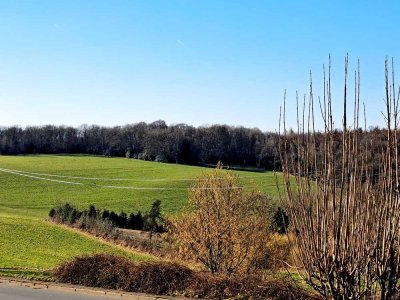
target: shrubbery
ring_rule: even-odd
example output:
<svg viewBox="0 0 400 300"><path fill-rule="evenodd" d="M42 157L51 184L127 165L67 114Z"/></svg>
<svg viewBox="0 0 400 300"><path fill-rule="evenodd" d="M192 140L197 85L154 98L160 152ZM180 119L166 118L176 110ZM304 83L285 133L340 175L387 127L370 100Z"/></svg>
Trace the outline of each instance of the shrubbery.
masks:
<svg viewBox="0 0 400 300"><path fill-rule="evenodd" d="M129 248L150 253L151 254L164 257L168 255L170 251L169 246L161 238L153 239L153 233L162 233L166 231L163 218L161 212L161 203L158 199L153 204L150 210L144 213L140 212L132 213L128 215L124 212L118 213L111 211L97 209L95 206L91 205L88 210L80 211L72 205L68 203L59 205L51 209L49 213L50 219L54 222L66 225L86 232L93 235L107 240L113 243ZM144 238L140 233L130 232L119 230L119 228L126 229L132 229L146 231L149 233L148 238Z"/></svg>
<svg viewBox="0 0 400 300"><path fill-rule="evenodd" d="M234 172L222 169L221 165L216 170L205 173L203 177L196 181L189 193L189 208L180 216L171 219L169 232L172 239L177 246L181 257L185 259L192 259L200 263L213 274L249 273L263 268L264 262L260 264L268 255L266 245L271 237L269 213L270 207L270 199L263 196L256 190L244 191L240 186L238 177Z"/></svg>
<svg viewBox="0 0 400 300"><path fill-rule="evenodd" d="M231 277L212 276L206 273L196 272L179 264L166 262L143 262L139 264L135 264L126 258L103 254L95 254L97 255L80 257L63 264L54 270L54 275L59 282L121 290L129 292L139 292L163 295L180 295L213 299L224 299L228 298L243 299L316 299L301 289L294 286L282 279L263 280L259 277L251 276Z"/></svg>
<svg viewBox="0 0 400 300"><path fill-rule="evenodd" d="M150 231L151 232L160 233L165 232L164 221L161 212L161 201L156 200L149 211L144 213L140 212L127 214L124 212L117 213L113 211L97 209L95 206L91 205L88 210L80 211L71 204L67 203L59 205L51 209L49 213L49 217L56 222L69 225L78 225L78 227L83 229L85 228L89 229L93 227L115 227L127 229Z"/></svg>
<svg viewBox="0 0 400 300"><path fill-rule="evenodd" d="M104 254L95 254L97 255L79 257L69 262L63 264L54 270L54 275L60 282L113 289L118 289L126 291L159 294L171 294L180 293L188 287L193 278L193 271L183 266L174 263L162 262L144 262L138 265L126 258Z"/></svg>

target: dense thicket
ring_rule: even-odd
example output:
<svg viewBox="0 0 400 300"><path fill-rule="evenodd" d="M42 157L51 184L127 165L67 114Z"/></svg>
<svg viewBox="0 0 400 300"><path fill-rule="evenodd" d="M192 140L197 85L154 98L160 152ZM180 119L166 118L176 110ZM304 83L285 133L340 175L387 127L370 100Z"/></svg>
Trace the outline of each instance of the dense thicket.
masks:
<svg viewBox="0 0 400 300"><path fill-rule="evenodd" d="M79 153L112 156L126 156L132 158L165 162L188 164L215 164L220 160L226 165L242 165L259 167L269 169L274 169L274 162L279 160L276 148L276 135L271 133L264 133L257 129L252 129L241 127L232 127L224 125L217 125L197 128L183 124L167 126L163 120L147 124L142 122L130 125L114 127L102 127L94 125L90 126L84 125L78 128L60 126L14 127L0 128L0 154L34 154Z"/></svg>

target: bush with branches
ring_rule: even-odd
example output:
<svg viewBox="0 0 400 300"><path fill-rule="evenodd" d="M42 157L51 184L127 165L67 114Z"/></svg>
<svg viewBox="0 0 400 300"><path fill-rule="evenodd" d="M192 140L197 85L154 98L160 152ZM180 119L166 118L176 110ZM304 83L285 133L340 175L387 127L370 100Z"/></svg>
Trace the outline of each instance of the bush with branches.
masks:
<svg viewBox="0 0 400 300"><path fill-rule="evenodd" d="M287 205L289 209L298 255L305 273L300 273L310 285L326 299L379 299L394 299L398 290L400 254L398 248L400 233L400 214L398 142L398 106L399 94L394 87L394 71L390 82L388 72L388 65L386 61L386 142L375 145L375 140L369 139L365 123L362 130L359 120L360 102L360 81L359 66L355 73L353 112L351 118L346 114L349 100L348 83L348 57L346 57L342 127L340 134L334 126L332 104L330 64L327 79L324 72L324 94L318 105L324 129L322 134L315 130L316 117L312 81L310 85L309 101L304 100L298 113L298 131L295 139L289 137L285 122L285 108L284 111L280 150L283 169ZM371 161L375 156L379 156L379 170ZM315 142L320 136L324 137L322 143ZM336 151L339 142L341 151Z"/></svg>
<svg viewBox="0 0 400 300"><path fill-rule="evenodd" d="M214 170L206 173L195 182L189 193L189 206L183 214L170 220L170 232L172 239L178 246L179 252L183 257L193 259L199 262L212 273L232 274L233 273L255 271L259 266L261 261L266 257L265 246L270 237L270 222L268 218L268 201L256 189L246 192L240 186L237 175L233 172L219 167Z"/></svg>

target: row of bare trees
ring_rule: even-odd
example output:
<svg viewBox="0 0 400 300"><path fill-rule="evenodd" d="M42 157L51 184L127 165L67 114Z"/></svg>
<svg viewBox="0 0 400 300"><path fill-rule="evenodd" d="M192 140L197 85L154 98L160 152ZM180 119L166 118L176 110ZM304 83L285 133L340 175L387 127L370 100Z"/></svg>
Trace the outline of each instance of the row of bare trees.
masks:
<svg viewBox="0 0 400 300"><path fill-rule="evenodd" d="M386 129L383 137L376 139L369 135L360 117L360 78L359 65L354 74L354 96L348 86L348 57L346 57L345 66L343 113L341 139L338 141L333 118L330 63L327 73L324 67L324 96L315 101L311 79L308 100L298 104L298 131L295 139L288 137L285 122L285 106L283 110L283 117L280 149L285 185L285 199L291 217L294 233L294 240L298 256L302 266L300 273L310 285L326 299L394 299L398 291L400 253L399 249L400 229L399 164L398 152L399 112L398 104L400 91L395 86L393 64L385 63L386 77L385 93L386 97ZM322 117L324 127L323 142L316 143L320 136L315 127L317 116ZM351 100L354 114L348 115L347 110ZM372 158L377 158L379 163L371 164ZM341 151L337 153L337 142L339 142Z"/></svg>
<svg viewBox="0 0 400 300"><path fill-rule="evenodd" d="M167 125L163 120L150 123L142 122L123 126L109 127L84 125L77 128L62 126L30 126L23 128L17 126L7 127L0 127L0 154L78 153L135 158L185 164L196 164L200 163L215 164L221 160L226 164L243 165L272 169L279 158L276 146L276 134L263 132L258 129L220 125L195 127L184 124Z"/></svg>

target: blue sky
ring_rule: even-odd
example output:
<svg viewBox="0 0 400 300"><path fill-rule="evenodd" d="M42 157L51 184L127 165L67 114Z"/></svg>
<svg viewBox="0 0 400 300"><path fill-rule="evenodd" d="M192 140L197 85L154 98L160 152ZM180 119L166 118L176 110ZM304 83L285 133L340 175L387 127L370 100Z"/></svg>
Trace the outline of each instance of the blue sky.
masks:
<svg viewBox="0 0 400 300"><path fill-rule="evenodd" d="M84 123L110 126L163 119L169 124L186 123L193 125L218 124L240 125L274 131L278 126L279 108L283 102L283 91L287 89L288 101L288 126L295 127L295 94L297 89L301 95L308 92L309 70L313 72L316 95L321 94L322 65L327 63L329 53L332 57L333 93L337 117L341 112L344 57L349 52L351 73L360 58L361 64L362 101L366 103L368 125L382 125L384 62L386 55L400 62L400 23L398 19L400 5L395 1L264 1L125 0L86 0L49 0L13 1L1 0L0 8L0 125L27 125L60 124L77 126Z"/></svg>

